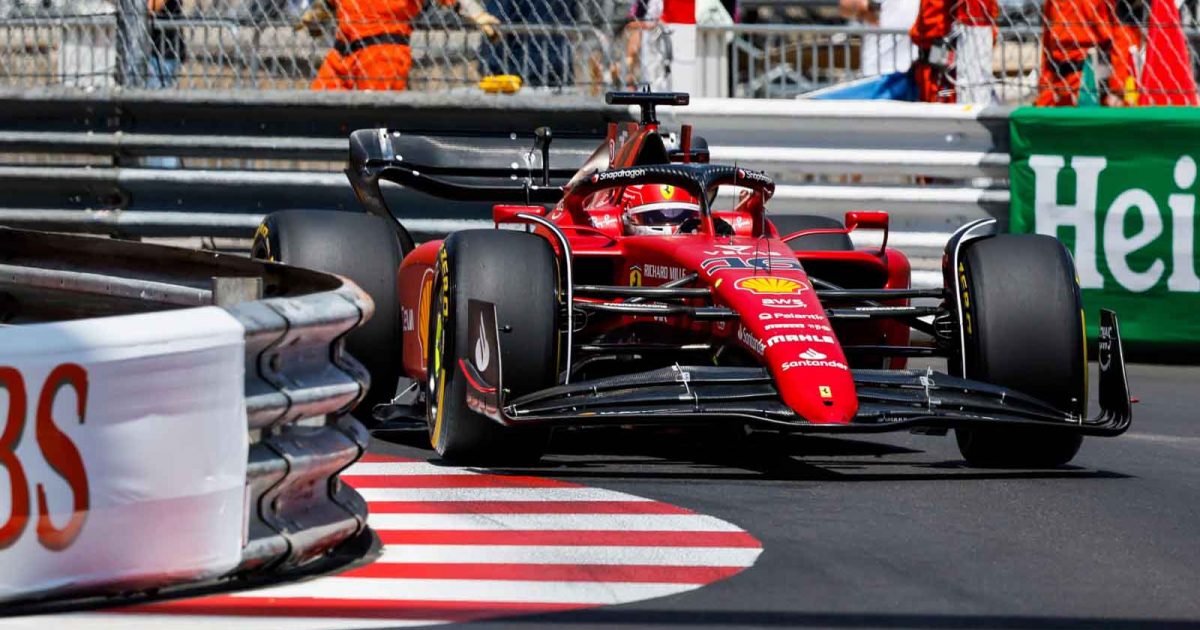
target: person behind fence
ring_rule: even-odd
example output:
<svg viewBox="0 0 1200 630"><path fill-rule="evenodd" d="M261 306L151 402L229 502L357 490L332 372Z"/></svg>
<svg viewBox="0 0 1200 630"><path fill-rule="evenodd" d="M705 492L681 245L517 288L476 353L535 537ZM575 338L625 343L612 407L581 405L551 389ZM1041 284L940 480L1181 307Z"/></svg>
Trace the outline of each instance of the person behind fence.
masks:
<svg viewBox="0 0 1200 630"><path fill-rule="evenodd" d="M916 53L909 34L882 34L864 34L861 39L860 58L860 71L863 76L876 76L908 71ZM889 30L908 29L914 24L919 6L919 0L839 0L839 11L842 16L858 24Z"/></svg>
<svg viewBox="0 0 1200 630"><path fill-rule="evenodd" d="M182 30L166 22L182 18L182 0L148 0L147 7L153 21L149 32L152 49L146 57L146 87L152 89L175 88L180 67L186 59L186 50Z"/></svg>
<svg viewBox="0 0 1200 630"><path fill-rule="evenodd" d="M990 57L992 47L990 43L982 50L973 51L987 55L982 59L970 59L970 52L961 50L965 34L971 29L990 29L992 42L996 34L995 22L999 7L997 0L920 0L916 18L909 32L918 54L912 65L911 72L918 91L918 101L949 103L964 101L956 88L956 66L969 64L972 69L985 68L978 73L990 75L992 64ZM978 86L969 86L972 93L979 92ZM966 53L968 59L956 59L956 56ZM990 86L985 85L982 91L990 94ZM980 102L967 97L965 102ZM956 35L958 40L957 50L955 44Z"/></svg>
<svg viewBox="0 0 1200 630"><path fill-rule="evenodd" d="M495 41L489 40L482 43L480 50L480 70L483 75L519 75L523 85L556 87L571 84L573 80L573 60L568 37L560 33L537 31L553 30L557 27L573 27L575 23L575 3L569 0L487 0L486 8L505 24L517 25ZM519 29L529 32L513 32Z"/></svg>
<svg viewBox="0 0 1200 630"><path fill-rule="evenodd" d="M1069 106L1078 105L1085 64L1090 54L1103 53L1105 58L1092 68L1091 76L1102 79L1096 87L1101 95L1100 102L1107 106L1136 105L1137 95L1135 61L1141 38L1140 24L1145 24L1146 10L1142 0L1045 0L1042 38L1041 67L1038 83L1039 91L1035 104L1039 106Z"/></svg>
<svg viewBox="0 0 1200 630"><path fill-rule="evenodd" d="M327 54L311 87L316 90L406 90L413 61L409 40L413 30L412 21L425 7L427 0L318 0L303 16L301 22L312 31L320 28L323 12L328 13L331 7L337 24L336 44ZM447 6L453 5L460 16L482 30L488 38L496 37L498 20L483 8L477 0L432 0Z"/></svg>

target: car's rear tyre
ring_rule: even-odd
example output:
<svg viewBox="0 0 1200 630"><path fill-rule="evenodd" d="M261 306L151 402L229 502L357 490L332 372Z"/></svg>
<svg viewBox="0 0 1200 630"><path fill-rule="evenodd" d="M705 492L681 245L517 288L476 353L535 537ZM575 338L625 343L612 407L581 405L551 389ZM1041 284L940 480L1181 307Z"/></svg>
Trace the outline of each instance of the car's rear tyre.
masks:
<svg viewBox="0 0 1200 630"><path fill-rule="evenodd" d="M375 308L374 315L346 338L346 350L367 369L371 377L371 385L365 397L354 410L354 415L368 425L374 423L370 413L375 405L388 402L393 398L401 371L402 324L398 299L397 274L400 263L411 248L411 241L386 219L374 215L324 210L285 210L268 215L256 233L251 254L256 258L343 275L353 281L373 299Z"/></svg>
<svg viewBox="0 0 1200 630"><path fill-rule="evenodd" d="M472 230L454 233L445 240L437 261L430 325L428 418L431 445L443 458L454 463L478 465L511 465L535 462L544 453L549 437L548 429L504 427L492 419L469 410L465 401L466 381L457 360L472 357L469 339L468 303L471 299L489 302L496 306L503 386L507 397L517 396L553 386L557 381L559 334L559 285L557 263L549 242L538 236L522 232L495 230Z"/></svg>
<svg viewBox="0 0 1200 630"><path fill-rule="evenodd" d="M781 237L798 231L814 229L846 229L842 222L833 218L815 215L784 215L770 217ZM789 245L793 251L849 251L855 249L848 234L814 234L789 241Z"/></svg>
<svg viewBox="0 0 1200 630"><path fill-rule="evenodd" d="M1071 257L1064 246L1053 237L1037 235L1000 235L968 244L961 261L966 281L962 318L966 337L966 377L1007 387L1039 399L1063 411L1079 413L1086 407L1086 357L1081 298ZM1075 432L1051 429L999 427L956 429L956 439L960 452L970 465L985 467L1054 467L1068 463L1076 454L1083 438Z"/></svg>

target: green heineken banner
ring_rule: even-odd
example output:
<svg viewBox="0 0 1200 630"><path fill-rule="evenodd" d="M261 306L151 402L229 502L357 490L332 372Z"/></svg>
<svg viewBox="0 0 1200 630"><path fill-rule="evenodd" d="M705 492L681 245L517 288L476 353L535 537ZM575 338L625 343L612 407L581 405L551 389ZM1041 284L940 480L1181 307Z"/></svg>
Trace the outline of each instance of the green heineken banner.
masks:
<svg viewBox="0 0 1200 630"><path fill-rule="evenodd" d="M1114 308L1121 318L1122 335L1131 346L1162 351L1193 351L1200 342L1200 287L1196 241L1197 161L1200 157L1200 108L1021 108L1011 115L1011 231L1055 235L1067 245L1074 257L1088 317L1089 338L1095 338L1097 308Z"/></svg>

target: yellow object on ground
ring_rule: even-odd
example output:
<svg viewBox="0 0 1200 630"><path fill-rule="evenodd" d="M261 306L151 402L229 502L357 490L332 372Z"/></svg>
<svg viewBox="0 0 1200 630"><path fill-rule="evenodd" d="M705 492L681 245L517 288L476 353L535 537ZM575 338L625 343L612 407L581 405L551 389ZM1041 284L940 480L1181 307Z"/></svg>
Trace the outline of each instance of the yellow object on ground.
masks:
<svg viewBox="0 0 1200 630"><path fill-rule="evenodd" d="M522 85L522 81L520 77L516 75L507 74L505 75L490 75L485 77L479 82L479 86L484 92L493 93L514 93L518 91Z"/></svg>

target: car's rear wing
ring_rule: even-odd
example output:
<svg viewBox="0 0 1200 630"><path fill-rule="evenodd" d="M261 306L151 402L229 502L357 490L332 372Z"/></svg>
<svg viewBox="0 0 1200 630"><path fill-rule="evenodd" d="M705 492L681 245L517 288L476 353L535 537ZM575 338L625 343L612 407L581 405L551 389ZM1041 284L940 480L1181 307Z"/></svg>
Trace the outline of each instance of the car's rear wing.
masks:
<svg viewBox="0 0 1200 630"><path fill-rule="evenodd" d="M572 176L594 151L603 138L578 136L556 139L551 157L548 132L523 137L517 134L460 136L411 134L384 128L356 130L349 137L349 161L346 172L357 196L368 212L391 218L378 182L391 181L439 197L458 200L521 203L553 203L562 197L561 182Z"/></svg>
<svg viewBox="0 0 1200 630"><path fill-rule="evenodd" d="M386 128L364 129L352 132L349 139L349 161L346 172L357 195L368 211L390 217L379 186L379 181L391 181L437 197L467 201L486 201L496 203L556 203L562 196L562 186L586 164L597 162L597 170L606 170L611 155L604 136L575 134L556 138L544 126L529 134L463 135L440 135L414 134ZM671 162L708 162L708 144L703 138L694 137L685 156L683 149L669 142L665 149Z"/></svg>

